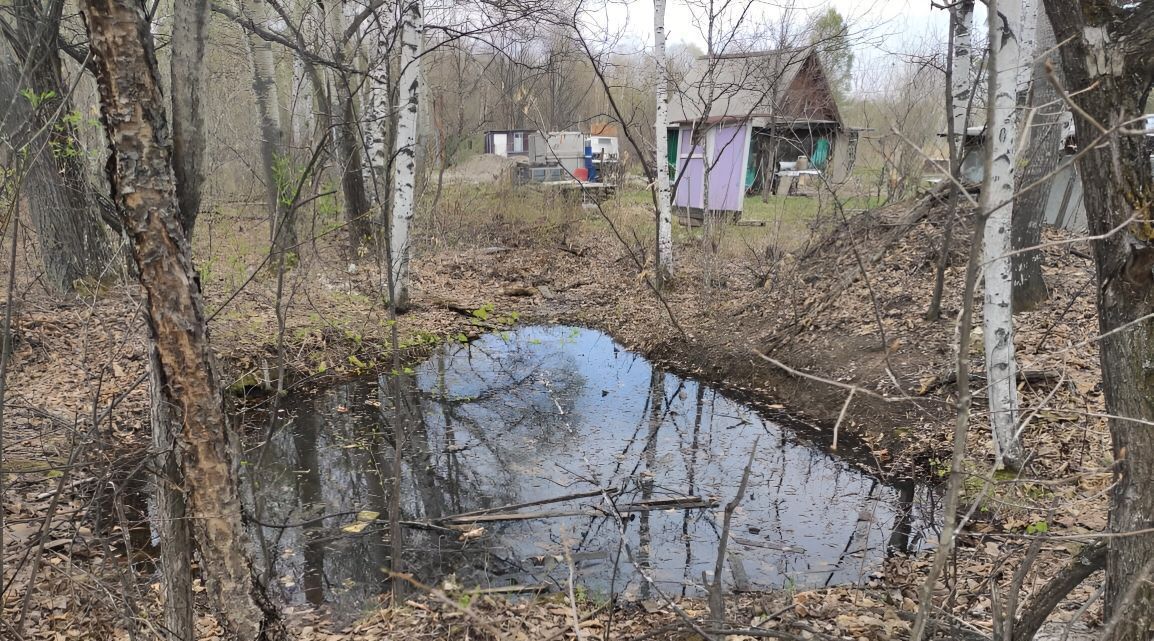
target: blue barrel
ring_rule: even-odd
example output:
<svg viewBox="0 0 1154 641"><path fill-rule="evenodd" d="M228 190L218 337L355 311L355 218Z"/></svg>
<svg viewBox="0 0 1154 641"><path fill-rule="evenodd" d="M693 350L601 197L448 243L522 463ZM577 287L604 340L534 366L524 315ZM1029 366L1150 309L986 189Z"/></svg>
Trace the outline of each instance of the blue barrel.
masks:
<svg viewBox="0 0 1154 641"><path fill-rule="evenodd" d="M593 161L593 154L591 142L592 141L586 140L584 148L584 158L585 164L588 174L588 180L591 182L597 182L598 178L596 168Z"/></svg>

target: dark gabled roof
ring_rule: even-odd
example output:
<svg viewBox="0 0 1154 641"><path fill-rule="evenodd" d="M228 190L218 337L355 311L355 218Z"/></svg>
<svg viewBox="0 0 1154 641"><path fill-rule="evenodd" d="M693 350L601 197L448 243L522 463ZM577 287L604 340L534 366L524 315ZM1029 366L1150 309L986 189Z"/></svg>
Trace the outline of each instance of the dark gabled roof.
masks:
<svg viewBox="0 0 1154 641"><path fill-rule="evenodd" d="M699 57L682 82L677 92L670 96L669 119L671 123L688 122L704 117L711 121L719 119L760 119L764 118L801 120L807 117L791 98L790 90L797 90L798 73L809 67L824 85L821 89L829 98L833 116L839 120L836 109L832 104L832 92L813 47L796 47L777 50L715 55ZM820 118L829 118L827 113Z"/></svg>

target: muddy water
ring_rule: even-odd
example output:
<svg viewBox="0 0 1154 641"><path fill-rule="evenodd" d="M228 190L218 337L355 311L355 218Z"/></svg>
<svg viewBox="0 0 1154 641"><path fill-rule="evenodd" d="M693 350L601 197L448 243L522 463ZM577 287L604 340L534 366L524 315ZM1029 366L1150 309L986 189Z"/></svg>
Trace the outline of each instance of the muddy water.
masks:
<svg viewBox="0 0 1154 641"><path fill-rule="evenodd" d="M888 552L912 550L933 539L933 493L923 488L887 486L704 384L658 370L596 331L552 325L489 335L469 345L448 345L400 380L400 413L405 426L401 496L405 521L436 522L457 514L612 488L617 511L606 510L606 497L595 496L522 508L537 519L487 522L465 542L455 533L406 527L404 568L423 582L488 588L513 585L563 586L571 569L587 594L657 598L655 588L674 595L702 593L703 574L713 575L723 516L721 507L654 506L655 501L710 501L723 505L735 496L752 447L757 443L745 498L735 512L723 578L730 589L819 586L863 581ZM387 589L390 548L387 523L396 415L389 379L356 381L291 399L284 411L290 422L259 450L250 453L248 471L262 527L255 531L258 546L269 561L275 589L286 600L328 604L351 615ZM363 510L381 514L359 532L344 531ZM655 580L656 588L642 580L641 571Z"/></svg>

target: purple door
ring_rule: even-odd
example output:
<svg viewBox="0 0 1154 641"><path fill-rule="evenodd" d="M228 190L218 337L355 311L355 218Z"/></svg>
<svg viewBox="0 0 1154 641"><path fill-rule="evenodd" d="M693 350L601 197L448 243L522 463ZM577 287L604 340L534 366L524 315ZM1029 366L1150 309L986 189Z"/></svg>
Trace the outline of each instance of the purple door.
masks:
<svg viewBox="0 0 1154 641"><path fill-rule="evenodd" d="M735 124L714 126L705 132L706 146L709 153L709 208L713 211L741 211L743 206L744 184L746 164L748 127L744 122ZM683 127L680 131L680 143L678 149L678 180L674 197L674 206L699 209L703 207L706 156L701 145L691 145L691 128Z"/></svg>
<svg viewBox="0 0 1154 641"><path fill-rule="evenodd" d="M741 211L743 207L745 163L747 153L746 138L748 127L743 123L719 126L710 130L711 155L714 160L709 170L709 206L712 211Z"/></svg>

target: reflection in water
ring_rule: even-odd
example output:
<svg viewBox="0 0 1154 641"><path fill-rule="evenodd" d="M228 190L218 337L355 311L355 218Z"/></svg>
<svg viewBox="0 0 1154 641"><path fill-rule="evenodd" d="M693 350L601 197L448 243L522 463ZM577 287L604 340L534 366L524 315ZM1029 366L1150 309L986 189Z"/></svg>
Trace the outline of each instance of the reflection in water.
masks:
<svg viewBox="0 0 1154 641"><path fill-rule="evenodd" d="M700 594L703 573L712 572L721 525L721 509L668 509L625 513L623 523L599 510L601 496L525 510L581 515L485 523L484 535L462 542L458 533L417 525L456 514L613 487L622 490L613 500L619 505L694 495L724 504L735 494L753 440L762 437L745 500L735 514L727 570L753 588L824 585L860 581L888 551L917 550L932 516L932 493L918 486L887 486L760 417L755 411L699 383L657 370L598 332L564 327L536 327L485 337L471 345L448 345L399 383L401 411L407 425L400 488L405 534L404 568L422 582L484 587L564 582L572 561L579 582L592 592L650 598L650 588L637 574L638 566L669 594ZM262 526L253 532L272 553L269 570L285 600L330 604L349 616L389 588L390 538L386 528L395 438L389 380L352 381L288 403L289 425L270 439L256 469L249 470L251 486L262 498ZM359 532L342 531L364 510L380 514ZM620 528L636 566L624 560Z"/></svg>

